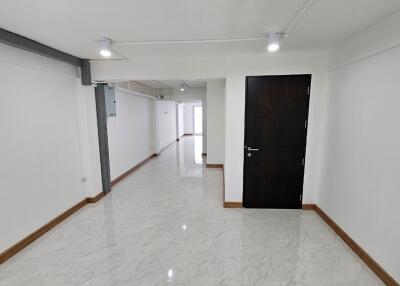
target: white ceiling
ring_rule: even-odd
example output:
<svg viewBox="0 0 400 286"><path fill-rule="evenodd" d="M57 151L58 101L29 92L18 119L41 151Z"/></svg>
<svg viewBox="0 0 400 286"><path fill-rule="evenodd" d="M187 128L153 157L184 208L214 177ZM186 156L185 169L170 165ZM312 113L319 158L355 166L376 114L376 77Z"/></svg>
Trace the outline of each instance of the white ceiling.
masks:
<svg viewBox="0 0 400 286"><path fill-rule="evenodd" d="M206 87L208 83L204 80L139 80L141 81L136 80L137 83L154 88L171 88L175 89L179 88L183 85L188 88L197 88Z"/></svg>
<svg viewBox="0 0 400 286"><path fill-rule="evenodd" d="M22 35L80 57L94 59L99 57L94 42L98 38L106 36L117 42L140 41L213 39L239 37L263 37L269 31L284 31L297 14L310 0L150 0L119 0L114 2L107 0L43 0L39 1L25 0L0 0L0 27ZM312 4L294 26L282 47L282 51L330 51L348 38L400 9L400 0L314 0ZM115 49L131 59L153 57L213 56L232 54L264 52L264 40L235 43L153 45L134 46L130 45L114 45Z"/></svg>

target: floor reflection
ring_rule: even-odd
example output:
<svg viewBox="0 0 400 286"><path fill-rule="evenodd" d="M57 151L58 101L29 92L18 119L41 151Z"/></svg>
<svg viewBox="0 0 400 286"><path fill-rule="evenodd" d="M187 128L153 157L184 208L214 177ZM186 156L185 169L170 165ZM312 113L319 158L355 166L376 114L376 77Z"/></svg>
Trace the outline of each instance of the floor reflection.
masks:
<svg viewBox="0 0 400 286"><path fill-rule="evenodd" d="M203 137L200 135L195 135L194 138L194 154L195 164L203 164L203 156L202 158L203 148L202 143Z"/></svg>
<svg viewBox="0 0 400 286"><path fill-rule="evenodd" d="M177 157L178 163L179 173L180 177L202 177L203 175L202 139L202 135L197 135L193 136L185 136L181 138L178 142L175 149L175 153Z"/></svg>
<svg viewBox="0 0 400 286"><path fill-rule="evenodd" d="M160 156L148 162L114 188L112 192L96 204L89 205L37 240L18 254L0 266L0 285L24 286L85 285L107 286L112 285L230 285L250 285L353 286L384 285L314 212L297 210L245 209L223 209L223 175L221 169L206 169L202 163L202 136L182 137L179 142L163 151Z"/></svg>

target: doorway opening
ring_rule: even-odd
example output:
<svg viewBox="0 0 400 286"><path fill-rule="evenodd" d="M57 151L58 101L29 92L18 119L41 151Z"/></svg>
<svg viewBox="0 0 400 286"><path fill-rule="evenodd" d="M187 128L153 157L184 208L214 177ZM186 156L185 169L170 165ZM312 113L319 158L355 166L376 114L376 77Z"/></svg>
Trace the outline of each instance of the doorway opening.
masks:
<svg viewBox="0 0 400 286"><path fill-rule="evenodd" d="M203 130L203 126L202 110L202 106L194 106L193 109L193 122L194 126L193 131L194 135L201 135Z"/></svg>

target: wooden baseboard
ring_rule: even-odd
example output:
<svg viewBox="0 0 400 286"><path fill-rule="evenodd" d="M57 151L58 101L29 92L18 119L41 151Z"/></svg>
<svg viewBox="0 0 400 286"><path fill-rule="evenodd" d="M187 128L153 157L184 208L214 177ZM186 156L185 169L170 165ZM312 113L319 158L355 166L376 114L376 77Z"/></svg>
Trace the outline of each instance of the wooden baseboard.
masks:
<svg viewBox="0 0 400 286"><path fill-rule="evenodd" d="M87 199L87 203L95 203L105 196L106 194L103 192L102 192L97 195L93 197L88 197Z"/></svg>
<svg viewBox="0 0 400 286"><path fill-rule="evenodd" d="M314 210L328 226L330 226L336 233L360 258L386 285L391 286L400 286L400 284L396 281L361 247L339 226L321 209L315 204L303 204L302 207L303 210ZM241 208L243 203L237 202L224 202L224 208Z"/></svg>
<svg viewBox="0 0 400 286"><path fill-rule="evenodd" d="M400 286L399 283L394 280L373 258L360 246L337 224L321 209L317 205L313 205L314 209L317 213L336 233L364 262L386 285L391 286Z"/></svg>
<svg viewBox="0 0 400 286"><path fill-rule="evenodd" d="M242 208L242 202L224 202L224 208Z"/></svg>
<svg viewBox="0 0 400 286"><path fill-rule="evenodd" d="M134 166L130 169L118 177L116 179L112 180L111 184L112 188L114 186L123 180L134 172L143 165L153 158L154 157L159 155L157 154L153 154L147 158L136 165Z"/></svg>
<svg viewBox="0 0 400 286"><path fill-rule="evenodd" d="M0 254L0 264L1 264L16 254L37 239L53 228L78 210L87 204L87 197L85 199L79 202L46 224L38 229L6 250Z"/></svg>
<svg viewBox="0 0 400 286"><path fill-rule="evenodd" d="M314 204L303 204L302 207L303 210L315 210L315 206L317 205Z"/></svg>
<svg viewBox="0 0 400 286"><path fill-rule="evenodd" d="M57 225L86 205L90 203L95 203L105 196L104 191L93 197L88 197L82 200L70 208L47 223L12 246L0 254L0 264L4 263L7 260L22 250L34 241L52 229Z"/></svg>
<svg viewBox="0 0 400 286"><path fill-rule="evenodd" d="M397 282L361 247L339 226L321 209L317 205L311 204L303 204L303 210L315 210L320 217L334 230L337 234L366 264L387 286L400 286L400 284ZM105 196L103 192L93 197L89 197L82 200L37 230L15 244L0 254L0 264L4 263L7 260L52 229L74 213L89 203L95 203ZM242 208L242 203L240 202L224 202L224 208Z"/></svg>
<svg viewBox="0 0 400 286"><path fill-rule="evenodd" d="M206 164L206 168L219 168L223 169L223 164Z"/></svg>

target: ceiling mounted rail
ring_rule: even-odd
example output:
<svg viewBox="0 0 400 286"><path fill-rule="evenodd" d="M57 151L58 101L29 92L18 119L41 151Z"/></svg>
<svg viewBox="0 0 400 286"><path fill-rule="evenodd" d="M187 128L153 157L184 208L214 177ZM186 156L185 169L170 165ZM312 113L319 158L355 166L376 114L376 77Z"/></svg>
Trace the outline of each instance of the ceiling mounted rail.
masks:
<svg viewBox="0 0 400 286"><path fill-rule="evenodd" d="M284 33L286 35L289 33L294 26L301 18L308 9L313 3L316 0L309 0L306 4L292 19L285 30Z"/></svg>
<svg viewBox="0 0 400 286"><path fill-rule="evenodd" d="M117 42L113 42L113 45L117 45L121 46L126 45L143 45L152 44L156 45L165 44L186 44L207 43L214 43L235 42L252 41L256 41L265 40L265 37L246 37L240 38L234 38L212 39L203 39L181 40L157 40L151 41L153 40L145 41L131 41Z"/></svg>
<svg viewBox="0 0 400 286"><path fill-rule="evenodd" d="M213 43L225 43L234 42L257 41L265 41L266 37L264 36L262 37L238 37L222 38L200 39L178 40L153 40L131 41L113 41L114 46L139 45L152 45L175 44L190 44ZM304 7L299 10L299 11L291 20L284 31L281 34L286 36L291 30L294 26L301 18L308 9L316 0L309 0Z"/></svg>

